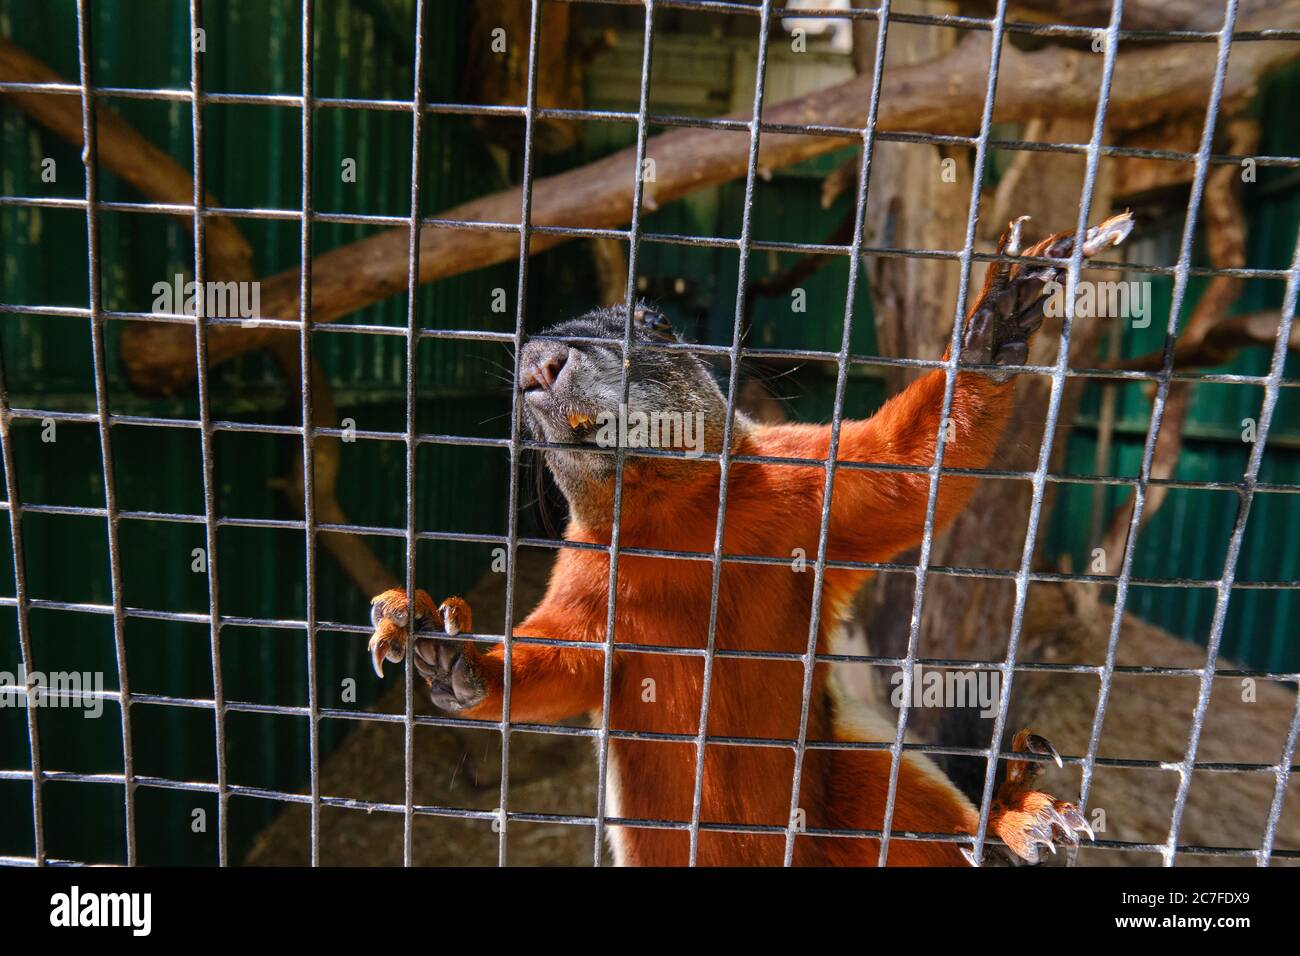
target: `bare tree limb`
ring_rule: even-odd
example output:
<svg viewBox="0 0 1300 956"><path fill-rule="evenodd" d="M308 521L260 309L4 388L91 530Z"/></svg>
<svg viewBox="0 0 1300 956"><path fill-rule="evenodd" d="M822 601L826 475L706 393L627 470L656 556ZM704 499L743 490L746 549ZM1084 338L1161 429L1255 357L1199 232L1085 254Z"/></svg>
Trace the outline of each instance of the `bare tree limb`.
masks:
<svg viewBox="0 0 1300 956"><path fill-rule="evenodd" d="M99 111L99 164L126 179L152 201L189 206L193 196L192 176L151 143L120 116L100 106ZM227 218L211 217L206 232L207 275L214 281L252 281L252 248L236 224ZM397 579L387 570L361 538L346 534L321 532L319 539L365 596L398 586ZM340 454L339 439L320 435L314 445L316 520L332 524L350 524L336 494ZM81 111L78 97L10 93L25 112L64 137L79 143L81 136ZM19 82L61 82L60 76L18 47L0 37L0 77ZM282 332L266 344L290 387L298 388L302 382L297 333ZM338 425L332 388L319 363L313 360L313 425L331 427ZM289 478L276 481L301 514L304 508L302 459L300 449L296 453L297 464ZM192 231L193 215L179 212L176 217ZM218 206L217 198L209 194L206 201Z"/></svg>
<svg viewBox="0 0 1300 956"><path fill-rule="evenodd" d="M1189 30L1210 31L1222 29L1224 15L1223 4L1209 3L1204 0L1154 0L1147 2L1125 2L1121 27L1128 30ZM1008 19L1052 23L1067 23L1098 27L1108 25L1112 9L1112 0L1014 0L1009 5ZM992 0L967 0L962 4L963 12L991 15L997 6Z"/></svg>
<svg viewBox="0 0 1300 956"><path fill-rule="evenodd" d="M377 557L361 536L340 532L318 531L318 539L366 598L401 585L401 583ZM317 435L313 441L315 510L317 523L344 525L352 524L337 498L337 482L340 465L342 441L334 436ZM319 362L313 359L311 366L313 398L312 424L317 427L337 427L338 419L332 386ZM270 350L283 376L291 383L302 381L300 355L297 341L276 340ZM287 477L274 480L272 484L285 493L299 513L305 513L302 452L295 448L295 465Z"/></svg>
<svg viewBox="0 0 1300 956"><path fill-rule="evenodd" d="M628 271L627 257L623 250L623 243L619 240L608 238L598 238L591 241L591 248L599 299L601 306L612 306L625 301L627 293Z"/></svg>
<svg viewBox="0 0 1300 956"><path fill-rule="evenodd" d="M1277 310L1263 310L1228 318L1216 325L1194 342L1180 338L1175 347L1173 370L1216 367L1234 360L1241 349L1249 347L1271 347L1276 341L1280 316ZM1156 350L1135 358L1104 363L1105 368L1136 371L1157 371L1163 365L1163 350ZM1292 329L1287 345L1290 350L1300 352L1300 327Z"/></svg>
<svg viewBox="0 0 1300 956"><path fill-rule="evenodd" d="M101 103L97 108L99 164L131 184L142 193L160 203L190 206L193 201L193 181L190 173L138 133L127 121ZM82 146L82 111L79 93L3 93L29 117L75 145ZM223 217L212 217L207 220L206 251L209 272L237 282L253 279L252 249L235 224ZM66 83L63 77L13 43L0 36L0 81L24 83ZM193 230L193 216L183 215L178 217L188 230ZM217 200L209 194L206 201L215 206Z"/></svg>
<svg viewBox="0 0 1300 956"><path fill-rule="evenodd" d="M1239 268L1245 265L1245 212L1238 194L1239 172L1235 166L1215 167L1207 176L1201 214L1210 262L1217 268ZM1212 355L1216 346L1204 347L1212 332L1222 324L1229 309L1241 291L1242 279L1233 276L1215 275L1206 286L1175 346L1175 362L1180 347L1188 354ZM1163 420L1152 458L1151 477L1165 480L1175 473L1180 458L1186 422L1196 382L1174 382L1169 388ZM1109 558L1121 554L1126 542L1133 511L1134 496L1114 510L1102 547ZM1257 121L1241 119L1228 123L1225 131L1231 152L1249 153L1257 146L1261 132ZM1147 526L1168 497L1169 486L1159 484L1149 487L1138 530ZM1155 367L1163 367L1163 352ZM1222 336L1211 341L1222 343Z"/></svg>
<svg viewBox="0 0 1300 956"><path fill-rule="evenodd" d="M878 118L878 129L968 134L979 128L979 99L961 92L983 88L989 67L989 37L975 32L938 60L886 71ZM1213 44L1188 43L1124 51L1116 64L1107 124L1114 130L1142 124L1157 115L1199 107L1207 96L1215 57ZM1103 58L1090 52L1054 48L1026 53L1009 44L1003 49L996 122L1009 122L1046 114L1056 117L1092 117ZM398 228L320 255L313 270L313 319L328 322L404 290L406 283L406 231ZM629 149L576 169L534 183L532 222L542 226L618 227L629 221L636 151ZM741 177L747 166L747 139L737 132L690 128L670 131L649 140L648 155L655 163L655 181L646 183L646 204L659 206L696 190ZM171 392L188 385L195 375L193 331L172 323L131 323L122 331L122 360L133 383L146 390ZM435 227L421 230L419 281L427 282L513 259L518 253L517 233ZM767 109L764 118L767 122L861 127L865 121L871 78L861 77ZM1223 98L1229 111L1251 94L1264 71L1300 55L1296 44L1251 42L1234 47ZM759 162L768 169L783 167L843 145L844 139L814 134L764 134ZM516 187L444 211L442 219L516 224L520 217L520 192ZM1239 20L1242 29L1300 27L1300 0L1245 0ZM294 267L262 281L261 300L266 318L298 318L299 267ZM209 359L214 365L268 342L275 330L216 327L209 331ZM540 252L567 240L559 234L535 234L530 249ZM80 129L66 131L79 143Z"/></svg>
<svg viewBox="0 0 1300 956"><path fill-rule="evenodd" d="M1184 431L1194 390L1190 382L1176 382L1171 384L1167 393L1164 412L1152 459L1151 478L1162 479L1170 478L1176 469L1181 453ZM1106 567L1115 569L1113 573L1118 573L1119 559L1123 553L1132 517L1135 497L1131 496L1112 512L1111 519L1101 545L1107 562ZM1167 498L1169 489L1166 484L1149 485L1138 531L1147 526Z"/></svg>

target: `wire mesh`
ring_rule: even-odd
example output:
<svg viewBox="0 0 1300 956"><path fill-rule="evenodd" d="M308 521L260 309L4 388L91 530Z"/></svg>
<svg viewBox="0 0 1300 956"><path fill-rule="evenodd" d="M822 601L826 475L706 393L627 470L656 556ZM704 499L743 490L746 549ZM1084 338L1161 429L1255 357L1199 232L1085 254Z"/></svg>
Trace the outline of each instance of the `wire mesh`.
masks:
<svg viewBox="0 0 1300 956"><path fill-rule="evenodd" d="M114 702L120 708L123 772L83 773L48 769L42 759L35 707L26 708L30 768L0 771L0 779L31 783L34 836L32 856L0 856L0 864L41 865L71 862L46 855L43 785L55 781L122 786L127 864L137 863L135 797L139 786L216 795L219 863L228 864L228 801L236 796L309 806L312 865L320 863L322 807L344 807L403 816L403 861L411 865L417 816L480 820L499 824L498 863L506 865L510 821L593 827L593 863L600 866L607 825L686 831L694 865L701 832L766 833L785 838L784 863L792 863L796 834L878 840L883 865L892 839L971 843L976 860L984 853L995 775L1015 676L1024 672L1096 676L1101 689L1086 753L1063 760L1081 770L1080 808L1085 808L1097 767L1135 768L1177 774L1177 794L1164 844L1097 840L1103 850L1159 853L1167 866L1180 855L1300 860L1300 851L1273 847L1300 732L1300 696L1278 763L1203 761L1197 755L1214 677L1247 677L1297 683L1300 674L1216 666L1230 599L1237 590L1300 590L1300 580L1237 581L1236 566L1256 493L1296 494L1300 485L1258 480L1279 391L1300 384L1282 374L1300 286L1300 237L1289 269L1197 267L1191 261L1199 209L1209 168L1246 158L1211 151L1232 44L1300 39L1300 30L1235 31L1237 0L1226 0L1223 26L1218 31L1121 29L1124 1L1114 0L1105 38L1103 75L1089 143L1044 143L991 136L1001 48L1008 35L1094 39L1095 28L1007 21L1007 0L988 18L893 13L888 0L873 9L788 11L802 18L868 19L877 22L872 93L864 128L763 122L767 33L784 6L716 0L646 0L637 111L544 108L537 101L542 0L531 0L526 98L523 107L425 101L423 89L426 1L415 2L414 85L411 101L316 96L313 76L314 1L303 0L301 96L206 92L201 52L191 45L189 89L96 87L88 0L77 0L78 83L0 83L0 91L80 96L86 180L85 199L5 196L0 205L85 211L90 295L86 308L0 303L2 313L86 318L92 341L95 412L12 407L0 368L0 432L15 580L14 598L0 597L0 606L15 608L22 665L32 672L31 610L74 612L111 617L119 689L65 694ZM711 552L625 547L619 541L625 449L595 449L615 456L614 528L609 546L524 537L519 530L519 469L523 453L564 447L523 437L517 388L508 440L421 432L416 419L418 348L424 340L479 340L512 346L516 385L525 328L530 243L535 236L614 239L628 243L627 317L620 348L631 353L637 252L645 242L737 251L740 271L731 344L637 343L637 348L679 350L729 361L723 452L696 456L719 464L719 508ZM1034 471L944 467L945 429L939 429L933 465L921 468L837 460L847 378L853 365L945 370L943 421L951 410L972 266L1010 258L975 250L982 173L989 149L1083 154L1086 170L1065 294L1066 316L1055 364L1012 367L1052 380L1044 435ZM421 541L489 544L507 549L503 634L465 634L477 643L504 645L504 704L500 722L415 714L413 669L407 666L403 714L370 713L322 706L317 687L319 633L366 634L364 625L318 619L316 608L317 536L323 532L401 538L405 545L404 585L416 589L416 547ZM299 316L262 319L261 324L298 333L302 396L300 426L213 420L206 333L240 319L109 310L101 302L98 216L107 211L190 217L192 221L195 282L204 285L206 225L213 216L298 222L301 260ZM737 238L646 232L641 225L643 177L636 176L628 229L533 224L534 126L544 119L636 124L636 170L642 169L650 126L741 131L749 137L741 227ZM1174 286L1161 369L1145 371L1069 367L1069 335L1092 194L1101 157L1167 160L1195 165L1177 262L1173 266L1096 260L1097 268L1171 276ZM786 565L789 557L725 553L723 546L729 469L738 462L823 468L824 484L808 645L803 654L717 647L719 584L724 563ZM343 430L313 423L312 336L331 332L406 338L406 431L356 431L356 438L404 443L406 524L402 529L324 522L315 517L315 437L342 437ZM513 636L516 559L520 546L605 551L610 561L600 721L593 728L510 721L511 655L515 644L590 647L586 641ZM620 555L710 562L711 586L707 638L702 648L618 642L616 651L701 658L704 669L697 733L629 731L609 726ZM888 28L894 22L989 32L991 63L979 134L974 137L876 130ZM756 239L750 228L761 136L767 133L835 136L862 148L852 238L848 245ZM660 115L649 108L656 9L704 11L755 17L759 40L750 119ZM1127 39L1216 44L1214 81L1197 152L1110 146L1102 142L1118 47ZM874 145L879 141L971 147L976 159L964 245L959 251L867 245L864 220ZM519 223L477 222L422 215L420 175L424 120L431 115L513 117L524 121ZM320 109L410 112L413 123L409 217L317 211L312 196L313 116ZM854 293L865 256L956 261L961 272L949 358L942 362L851 353ZM259 103L300 109L303 175L299 210L210 206L204 186L204 106ZM511 231L519 236L516 312L513 332L422 328L418 315L420 229ZM194 194L190 204L101 201L97 189L96 102L110 97L190 104ZM839 351L745 347L742 322L748 259L757 251L848 256L850 278ZM737 455L730 452L741 361L776 358L835 362L836 378L830 449L825 460ZM312 322L313 223L406 227L409 234L406 327ZM1175 371L1173 346L1189 279L1201 275L1286 280L1284 304L1267 374ZM1261 386L1264 393L1256 439L1240 482L1154 478L1152 464L1170 386L1179 381ZM1063 389L1068 379L1152 382L1156 390L1139 473L1135 478L1054 473L1048 466ZM836 561L826 556L834 475L839 469L924 474L930 482L920 555L916 563ZM105 327L110 320L194 324L198 418L166 418L112 413L107 386ZM1033 492L1022 559L1016 570L931 565L940 475L1031 481ZM1238 509L1219 578L1142 578L1132 572L1146 494L1160 487L1236 492ZM420 531L415 520L417 451L426 444L506 449L510 468L506 534ZM1118 575L1041 571L1031 566L1044 497L1051 484L1132 488L1135 503ZM306 545L306 600L302 620L223 615L218 596L217 532L226 527L301 531ZM901 573L915 578L914 602L905 654L900 657L819 652L822 582L832 569ZM995 663L921 657L917 646L928 575L1013 581L1016 598L1006 658ZM229 431L282 435L301 440L305 515L302 520L219 516L213 475L215 435ZM1115 675L1138 674L1198 678L1197 703L1184 756L1178 763L1100 756L1097 747ZM120 425L194 430L200 437L204 507L201 514L123 510L116 503L112 433ZM123 596L119 527L132 520L203 526L208 613L183 613L128 606ZM1113 583L1116 593L1105 660L1097 665L1017 661L1028 586L1035 582ZM23 515L83 515L105 521L112 600L108 605L33 598L26 583ZM11 426L30 419L92 424L98 429L105 495L103 508L23 503ZM1131 586L1212 589L1216 597L1204 667L1120 666L1115 653ZM719 659L795 661L804 669L799 731L792 740L708 733L713 663ZM891 754L886 813L880 831L795 827L803 763L809 750L876 750ZM809 702L815 665L853 662L899 668L904 691L893 741L808 740ZM502 741L499 809L488 811L419 804L415 795L414 738L421 727L497 729ZM704 755L708 746L781 748L794 754L790 825L746 825L702 820ZM921 665L997 673L1004 688L988 748L918 744L905 741L914 668ZM534 813L509 809L510 737L516 733L593 738L598 753L595 814ZM905 753L983 758L986 769L976 835L905 832L892 827L900 764ZM690 819L632 819L609 814L606 792L611 740L656 740L694 747L694 783ZM401 804L331 796L321 791L320 721L401 723L404 731L404 798ZM222 684L222 628L235 625L304 632L309 694L305 707L228 700ZM130 619L205 624L209 631L213 698L134 693L127 678L125 631ZM1272 775L1276 783L1261 847L1209 847L1178 841L1193 772ZM224 721L233 712L304 718L309 726L309 793L294 793L230 783ZM141 775L135 769L130 711L137 703L212 712L215 730L217 779L210 783ZM1300 169L1300 156L1257 156L1258 166ZM202 29L202 2L189 0L189 29ZM681 457L682 451L638 449L637 456ZM630 376L625 362L619 388L626 402Z"/></svg>

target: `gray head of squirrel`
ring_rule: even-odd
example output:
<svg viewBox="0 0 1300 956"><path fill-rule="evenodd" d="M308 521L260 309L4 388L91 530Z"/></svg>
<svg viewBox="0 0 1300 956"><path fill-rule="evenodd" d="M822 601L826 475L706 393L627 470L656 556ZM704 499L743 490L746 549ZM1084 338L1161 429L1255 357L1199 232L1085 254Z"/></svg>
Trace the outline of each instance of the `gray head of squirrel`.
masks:
<svg viewBox="0 0 1300 956"><path fill-rule="evenodd" d="M626 307L621 305L597 310L551 326L524 345L520 358L520 387L523 421L535 441L576 446L574 450L547 449L543 457L574 511L579 499L596 488L613 485L615 456L600 450L622 441L626 447L670 448L688 452L717 452L721 447L727 405L709 367L690 351L653 347L682 340L666 317L641 302L634 308L626 406L622 402L622 345L626 324ZM654 468L670 472L674 463L667 459L632 456L625 456L625 478L631 471ZM638 433L637 425L655 426L650 442L645 440L651 429ZM599 339L603 342L564 342L563 338Z"/></svg>

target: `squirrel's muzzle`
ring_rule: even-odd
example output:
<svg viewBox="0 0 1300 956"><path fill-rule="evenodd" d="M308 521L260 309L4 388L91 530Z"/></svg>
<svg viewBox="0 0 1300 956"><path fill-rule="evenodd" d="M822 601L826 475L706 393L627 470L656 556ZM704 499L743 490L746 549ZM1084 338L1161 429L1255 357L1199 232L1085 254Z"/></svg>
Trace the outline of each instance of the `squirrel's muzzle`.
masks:
<svg viewBox="0 0 1300 956"><path fill-rule="evenodd" d="M568 364L571 350L566 344L546 341L532 341L525 344L521 356L519 386L524 393L536 390L551 391Z"/></svg>

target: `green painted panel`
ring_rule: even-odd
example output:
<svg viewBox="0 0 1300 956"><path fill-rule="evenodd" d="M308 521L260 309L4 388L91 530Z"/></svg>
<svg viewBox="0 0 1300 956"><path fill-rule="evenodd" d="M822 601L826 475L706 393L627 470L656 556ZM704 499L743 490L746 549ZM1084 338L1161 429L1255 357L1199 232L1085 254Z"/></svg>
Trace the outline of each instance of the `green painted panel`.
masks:
<svg viewBox="0 0 1300 956"><path fill-rule="evenodd" d="M315 117L313 202L318 211L409 216L411 131L409 112L319 109ZM300 116L296 107L210 104L204 109L206 186L225 206L298 210L301 202ZM412 88L411 0L318 0L315 45L316 95L409 101ZM301 92L298 0L231 0L206 4L206 89L217 92L294 94ZM0 300L14 304L86 306L86 218L81 210L0 207ZM188 5L182 0L94 3L95 82L100 86L188 89ZM3 315L0 338L11 401L17 407L94 410L89 325L77 318ZM494 343L424 342L419 350L420 430L469 435L507 436L508 395L495 379L510 353ZM420 529L504 534L508 456L493 450L439 446L420 449L417 525ZM222 614L303 619L304 545L301 533L227 527L218 532ZM192 240L180 223L161 215L104 211L100 217L102 295L108 309L149 311L154 283L193 269ZM316 333L312 349L330 376L339 410L361 429L404 431L405 344L401 337ZM202 514L199 441L193 429L114 429L115 475L122 510ZM207 607L206 577L191 570L191 550L204 544L201 524L129 520L120 525L125 603L132 608L203 613ZM24 523L30 594L39 599L110 605L104 520L30 513ZM103 507L99 433L92 425L59 424L54 442L43 442L37 422L21 422L13 430L21 491L25 503ZM223 676L228 699L293 706L307 703L306 644L303 630L223 627ZM210 700L212 680L207 626L130 617L125 628L132 692ZM291 519L294 511L271 481L294 470L297 438L218 432L214 443L219 515ZM132 710L137 773L190 781L215 780L215 741L211 709L138 704ZM48 849L52 856L107 862L125 859L120 786L62 783L45 787ZM307 721L296 717L230 714L227 723L230 782L302 793L307 775ZM2 194L82 198L86 186L77 151L0 100ZM431 115L424 124L423 209L429 215L505 184L465 119ZM145 788L138 790L142 863L215 862L215 799L203 794ZM405 451L400 443L360 441L343 447L338 495L356 524L403 528ZM425 327L512 329L516 269L506 266L422 287L417 310ZM212 416L217 419L298 424L299 401L264 355L249 355L212 371ZM41 609L31 615L36 668L103 671L111 689L116 679L111 617ZM120 716L111 704L98 721L66 708L37 711L46 768L83 772L121 772ZM0 0L0 30L72 80L77 78L75 4ZM380 689L355 635L321 633L318 686L324 706L366 707ZM187 169L192 161L191 119L188 104L118 98L107 103ZM457 98L467 4L444 4L426 39L428 100ZM421 542L417 555L421 580L450 592L467 587L488 564L485 546ZM296 222L240 219L262 276L297 266L300 240ZM196 417L194 390L168 401L135 394L117 368L117 322L107 329L110 398L115 413ZM366 602L323 550L318 565L319 619L355 623L367 620ZM0 854L31 854L30 787L5 780L0 790ZM269 800L235 799L230 810L231 851L236 860L279 807ZM26 768L28 759L24 710L0 707L0 768ZM375 232L375 227L321 223L312 236L318 254ZM349 316L351 322L405 326L404 295ZM14 611L0 613L0 671L19 669ZM402 568L402 539L378 536L367 540L390 570ZM100 173L102 200L138 202L144 198L109 173ZM320 736L327 753L348 729L341 721L325 721ZM344 678L357 678L359 702L345 705L339 696ZM191 832L191 811L208 810L208 833ZM0 538L0 565L12 566L7 523ZM508 291L507 311L491 311L493 289ZM57 161L55 183L40 180L45 156ZM343 182L345 158L356 159L357 182ZM13 596L13 578L0 574L0 592Z"/></svg>

